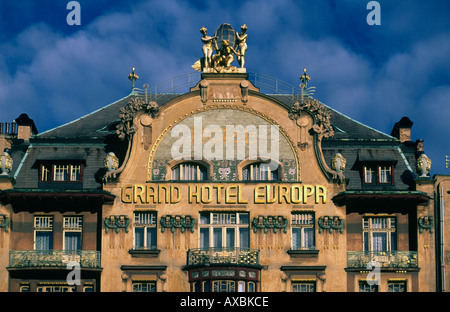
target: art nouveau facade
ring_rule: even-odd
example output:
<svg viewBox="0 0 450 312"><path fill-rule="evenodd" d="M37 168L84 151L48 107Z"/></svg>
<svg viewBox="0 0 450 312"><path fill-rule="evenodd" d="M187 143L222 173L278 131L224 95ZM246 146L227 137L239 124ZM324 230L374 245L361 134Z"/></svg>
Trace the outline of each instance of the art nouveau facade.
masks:
<svg viewBox="0 0 450 312"><path fill-rule="evenodd" d="M435 208L435 180L429 177L422 141L411 139L411 121L405 117L394 126L390 136L355 121L305 94L264 94L244 70L216 73L204 71L194 86L185 93L143 94L134 89L130 95L80 119L40 134L34 129L31 137L19 140L14 132L3 136L12 165L9 169L2 165L0 201L0 291L95 291L110 292L155 291L159 292L236 291L278 292L307 291L349 292L370 291L439 291L442 280L436 255L444 247L438 246ZM77 285L69 285L68 277L78 266L80 274ZM30 123L18 127L31 129Z"/></svg>

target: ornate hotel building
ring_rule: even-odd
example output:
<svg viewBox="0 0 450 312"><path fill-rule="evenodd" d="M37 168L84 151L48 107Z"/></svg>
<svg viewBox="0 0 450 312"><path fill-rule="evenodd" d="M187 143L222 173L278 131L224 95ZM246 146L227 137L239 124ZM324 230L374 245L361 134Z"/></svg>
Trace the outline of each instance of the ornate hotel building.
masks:
<svg viewBox="0 0 450 312"><path fill-rule="evenodd" d="M137 76L133 71L129 76L134 86L129 95L88 115L39 134L33 121L25 114L0 128L1 165L0 184L0 292L78 291L113 292L153 291L160 292L294 292L298 291L333 292L392 292L443 291L449 289L446 267L449 247L445 236L449 217L443 209L450 206L448 176L429 177L430 159L425 155L423 141L412 139L412 123L406 116L395 124L391 134L383 133L350 118L317 100L307 86L310 77L303 72L300 88L288 86L282 90L278 80L247 72L240 59L241 67L228 66L213 56L211 62L200 60L200 73L184 76L191 82L185 92L140 90L134 87ZM228 45L222 43L217 55Z"/></svg>

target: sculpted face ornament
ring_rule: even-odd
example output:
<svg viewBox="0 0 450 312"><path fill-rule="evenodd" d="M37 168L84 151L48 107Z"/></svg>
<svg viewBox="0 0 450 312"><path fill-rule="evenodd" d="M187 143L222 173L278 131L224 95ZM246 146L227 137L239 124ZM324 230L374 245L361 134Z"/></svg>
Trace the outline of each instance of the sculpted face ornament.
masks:
<svg viewBox="0 0 450 312"><path fill-rule="evenodd" d="M203 35L201 39L203 43L202 51L204 56L192 66L195 70L204 72L231 73L236 72L245 73L245 59L244 59L247 48L247 33L246 35L247 27L245 24L241 27L241 33L235 32L231 25L225 23L219 26L213 37L207 35L207 30L205 27L201 27L200 31ZM240 68L231 65L234 61L234 57L236 55ZM215 50L216 54L212 55Z"/></svg>

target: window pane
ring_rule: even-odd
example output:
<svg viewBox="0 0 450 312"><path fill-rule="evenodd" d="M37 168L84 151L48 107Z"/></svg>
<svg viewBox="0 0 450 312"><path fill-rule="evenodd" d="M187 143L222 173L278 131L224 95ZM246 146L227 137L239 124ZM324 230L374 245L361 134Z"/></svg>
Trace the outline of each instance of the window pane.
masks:
<svg viewBox="0 0 450 312"><path fill-rule="evenodd" d="M240 241L239 241L241 249L242 248L249 248L249 228L240 228L239 231Z"/></svg>
<svg viewBox="0 0 450 312"><path fill-rule="evenodd" d="M370 251L369 244L369 232L364 232L364 251Z"/></svg>
<svg viewBox="0 0 450 312"><path fill-rule="evenodd" d="M372 237L373 241L372 243L373 245L373 251L387 251L387 233L384 233L386 232L380 233L374 232Z"/></svg>
<svg viewBox="0 0 450 312"><path fill-rule="evenodd" d="M65 250L81 250L81 232L65 232Z"/></svg>
<svg viewBox="0 0 450 312"><path fill-rule="evenodd" d="M292 228L292 249L301 249L301 228Z"/></svg>
<svg viewBox="0 0 450 312"><path fill-rule="evenodd" d="M397 243L396 239L397 237L396 232L391 232L391 237L390 248L391 246L390 250L392 251L396 251L397 249Z"/></svg>
<svg viewBox="0 0 450 312"><path fill-rule="evenodd" d="M157 231L156 233L156 228L152 227L153 228L148 227L147 230L147 245L146 247L150 249L156 249L157 245L157 241L156 237Z"/></svg>
<svg viewBox="0 0 450 312"><path fill-rule="evenodd" d="M135 230L135 248L143 248L145 247L144 242L144 228L142 227L136 227Z"/></svg>
<svg viewBox="0 0 450 312"><path fill-rule="evenodd" d="M305 228L304 231L304 245L303 247L310 249L313 247L314 247L314 229L312 228Z"/></svg>
<svg viewBox="0 0 450 312"><path fill-rule="evenodd" d="M52 239L53 233L50 231L36 231L36 250L48 250L53 249L52 244Z"/></svg>
<svg viewBox="0 0 450 312"><path fill-rule="evenodd" d="M239 224L249 224L249 215L246 213L240 213L239 216Z"/></svg>
<svg viewBox="0 0 450 312"><path fill-rule="evenodd" d="M226 231L226 247L235 247L235 229L233 228L227 228Z"/></svg>
<svg viewBox="0 0 450 312"><path fill-rule="evenodd" d="M200 248L208 248L209 246L209 228L200 228Z"/></svg>
<svg viewBox="0 0 450 312"><path fill-rule="evenodd" d="M222 247L222 228L214 228L213 231L213 247Z"/></svg>

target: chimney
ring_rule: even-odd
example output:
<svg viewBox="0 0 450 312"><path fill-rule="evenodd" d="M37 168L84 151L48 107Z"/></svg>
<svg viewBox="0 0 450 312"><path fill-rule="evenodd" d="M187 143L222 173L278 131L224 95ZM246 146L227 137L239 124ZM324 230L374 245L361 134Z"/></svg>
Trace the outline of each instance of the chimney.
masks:
<svg viewBox="0 0 450 312"><path fill-rule="evenodd" d="M33 120L29 118L27 114L23 113L18 117L15 121L17 125L17 139L21 139L25 141L28 141L30 137L37 134L38 132Z"/></svg>
<svg viewBox="0 0 450 312"><path fill-rule="evenodd" d="M411 130L413 123L407 116L401 118L401 120L396 123L395 124L392 130L391 135L391 136L395 137L400 140L401 143L411 141Z"/></svg>

